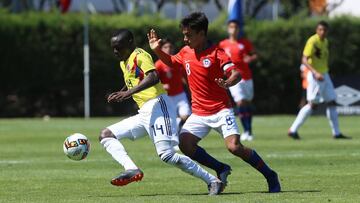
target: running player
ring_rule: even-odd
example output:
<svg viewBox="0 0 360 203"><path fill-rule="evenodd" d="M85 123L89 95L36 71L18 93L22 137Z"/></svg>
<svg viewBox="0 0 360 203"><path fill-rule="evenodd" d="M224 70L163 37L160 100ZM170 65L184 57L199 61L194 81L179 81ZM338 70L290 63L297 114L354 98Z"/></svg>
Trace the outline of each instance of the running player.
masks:
<svg viewBox="0 0 360 203"><path fill-rule="evenodd" d="M329 52L328 47L328 41L326 37L328 30L328 24L324 21L320 21L316 27L316 33L307 40L303 53L302 62L308 69L307 78L308 83L307 90L307 99L308 103L300 110L295 120L288 131L288 136L294 139L300 139L297 131L299 128L311 114L314 108L320 103L325 102L327 106L326 113L328 119L332 130L333 138L338 139L347 139L348 137L343 135L340 131L338 121L338 115L336 109L336 94L334 90L333 84L328 73L329 68L328 63Z"/></svg>
<svg viewBox="0 0 360 203"><path fill-rule="evenodd" d="M241 141L246 141L244 140L252 141L254 137L252 131L252 109L251 102L253 98L254 94L252 75L251 69L249 67L249 63L250 63L257 59L257 55L254 49L252 44L249 40L244 37L238 38L240 30L239 23L235 20L231 20L228 22L228 26L227 30L229 35L228 39L224 39L219 43L219 47L223 49L231 59L236 66L238 67L241 74L242 80L234 86L229 87L230 92L236 105L237 110L235 112L239 112L239 117L243 127L244 131L240 137Z"/></svg>
<svg viewBox="0 0 360 203"><path fill-rule="evenodd" d="M190 116L191 112L190 105L187 96L185 92L184 86L186 82L185 76L186 74L180 66L171 68L164 64L161 60L156 60L155 65L156 69L159 75L160 80L163 85L164 89L167 91L168 95L174 104L176 105L178 118L177 117L178 129L180 131L187 118ZM169 39L162 39L161 45L161 50L168 54L174 54L174 47Z"/></svg>
<svg viewBox="0 0 360 203"><path fill-rule="evenodd" d="M140 108L137 114L112 125L102 130L99 138L100 142L106 150L117 162L123 166L125 170L111 180L111 184L118 186L122 186L135 181L140 181L143 177L143 173L128 155L124 147L118 140L126 138L133 140L149 135L156 148L157 153L162 161L179 168L185 172L201 179L208 184L209 195L216 195L221 192L222 184L220 180L206 171L188 157L175 152L173 146L178 144L178 138L176 128L176 112L164 90L159 82L158 75L150 55L142 49L135 46L133 35L128 29L118 29L111 38L111 46L115 55L121 60L120 65L124 78L126 84L127 90L123 89L117 92L110 94L107 99L108 102L120 102L132 97Z"/></svg>
<svg viewBox="0 0 360 203"><path fill-rule="evenodd" d="M236 84L240 79L240 75L236 67L222 49L207 40L208 20L204 13L198 12L194 12L182 19L180 25L184 37L183 39L186 45L174 57L163 52L160 48L160 43L161 39L158 39L156 32L152 29L148 34L149 43L151 48L162 61L170 67L174 67L177 64L181 65L186 71L188 79L189 87L192 97L192 113L185 123L181 131L180 140L180 148L183 153L200 163L216 171L219 178L221 179L225 186L227 182L227 178L232 168L228 165L220 162L206 152L198 143L213 129L220 133L224 139L227 149L234 155L239 157L263 174L267 180L269 192L280 192L281 189L276 172L269 168L255 151L240 144L240 134L226 89L231 86ZM225 74L228 79L223 79Z"/></svg>

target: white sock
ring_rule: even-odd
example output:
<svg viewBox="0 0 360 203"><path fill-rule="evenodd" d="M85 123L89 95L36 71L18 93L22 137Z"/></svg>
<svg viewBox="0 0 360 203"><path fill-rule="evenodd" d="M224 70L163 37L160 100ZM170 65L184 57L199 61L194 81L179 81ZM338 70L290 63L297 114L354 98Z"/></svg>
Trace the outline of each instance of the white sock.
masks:
<svg viewBox="0 0 360 203"><path fill-rule="evenodd" d="M210 183L218 180L218 178L217 178L208 172L195 162L193 160L186 156L176 153L170 141L161 141L157 143L155 143L155 145L156 149L162 161L179 168L183 171L193 176L197 177L201 179L208 184L210 184Z"/></svg>
<svg viewBox="0 0 360 203"><path fill-rule="evenodd" d="M290 132L297 132L298 128L302 125L309 115L311 115L312 111L311 105L310 104L306 104L306 105L302 107L297 116L295 120L291 126L290 128Z"/></svg>
<svg viewBox="0 0 360 203"><path fill-rule="evenodd" d="M193 176L201 179L208 184L210 184L210 183L218 180L216 177L208 172L199 165L189 158L189 157L176 153L173 156L171 161L166 162L179 168L183 171Z"/></svg>
<svg viewBox="0 0 360 203"><path fill-rule="evenodd" d="M114 159L123 166L125 170L132 169L138 169L138 168L128 155L123 146L117 139L113 138L103 138L100 142L106 150L107 152L111 154Z"/></svg>
<svg viewBox="0 0 360 203"><path fill-rule="evenodd" d="M328 106L326 110L326 114L330 124L330 126L332 130L333 135L336 136L334 135L339 135L340 133L338 121L338 114L336 110L336 107L334 106Z"/></svg>

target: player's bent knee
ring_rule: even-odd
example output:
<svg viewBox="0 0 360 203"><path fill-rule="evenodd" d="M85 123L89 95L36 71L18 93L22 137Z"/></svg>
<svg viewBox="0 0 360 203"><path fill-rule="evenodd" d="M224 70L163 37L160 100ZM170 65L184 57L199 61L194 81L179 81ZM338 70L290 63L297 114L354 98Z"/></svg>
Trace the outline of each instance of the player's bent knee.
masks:
<svg viewBox="0 0 360 203"><path fill-rule="evenodd" d="M188 119L189 115L184 115L180 116L181 121L184 122Z"/></svg>
<svg viewBox="0 0 360 203"><path fill-rule="evenodd" d="M182 152L186 155L191 157L195 152L197 147L197 143L198 143L200 139L195 137L195 136L189 133L182 133L179 138L180 138L179 147Z"/></svg>
<svg viewBox="0 0 360 203"><path fill-rule="evenodd" d="M233 154L237 154L240 150L241 152L241 145L233 143L229 144L227 146L228 151L232 153Z"/></svg>
<svg viewBox="0 0 360 203"><path fill-rule="evenodd" d="M106 128L104 129L100 132L99 138L99 142L100 141L105 138L116 138L114 135L109 129Z"/></svg>
<svg viewBox="0 0 360 203"><path fill-rule="evenodd" d="M185 142L181 141L180 141L179 145L178 145L182 153L185 153L183 154L188 155L190 150L189 151L189 146L187 146Z"/></svg>
<svg viewBox="0 0 360 203"><path fill-rule="evenodd" d="M230 136L226 138L226 146L229 152L230 152L235 155L237 155L241 154L241 153L243 149L243 145L240 143L239 138L236 134L235 136Z"/></svg>
<svg viewBox="0 0 360 203"><path fill-rule="evenodd" d="M237 102L237 106L245 107L246 106L250 105L250 101L246 100L241 100Z"/></svg>
<svg viewBox="0 0 360 203"><path fill-rule="evenodd" d="M316 110L318 106L318 104L313 103L309 103L310 106L312 110Z"/></svg>

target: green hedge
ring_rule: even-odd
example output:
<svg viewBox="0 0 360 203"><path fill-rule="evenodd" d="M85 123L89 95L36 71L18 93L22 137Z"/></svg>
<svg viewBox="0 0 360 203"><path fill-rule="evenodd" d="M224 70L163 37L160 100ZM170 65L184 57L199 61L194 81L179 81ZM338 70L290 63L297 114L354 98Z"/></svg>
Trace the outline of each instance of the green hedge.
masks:
<svg viewBox="0 0 360 203"><path fill-rule="evenodd" d="M82 22L84 17L79 14L70 14L28 13L16 15L0 11L0 117L9 116L39 116L48 114L54 116L81 116L83 111L83 51L82 47L83 31ZM246 27L246 32L257 48L259 55L259 61L252 65L254 76L256 96L255 96L256 113L291 113L295 112L300 93L299 66L302 49L305 41L313 32L316 20L299 20L295 19L290 21L264 22L251 22ZM123 27L128 28L134 32L138 46L150 50L147 43L146 32L151 28L157 29L160 35L174 39L179 48L182 44L182 37L178 27L178 22L162 18L158 16L144 16L140 17L129 15L114 16L92 15L90 21L91 114L96 116L111 115L125 115L135 112L134 104L131 100L124 103L108 105L105 101L104 96L111 91L121 88L123 84L121 72L117 61L109 45L109 37L116 28ZM331 47L331 62L332 73L336 75L359 74L359 67L360 22L357 18L337 18L330 21L331 30L329 38ZM218 20L210 26L209 37L216 42L226 36L225 27L222 20Z"/></svg>
<svg viewBox="0 0 360 203"><path fill-rule="evenodd" d="M289 21L265 22L257 22L250 24L246 27L246 32L255 45L259 53L259 60L253 67L255 84L256 106L261 113L296 113L298 104L301 93L301 86L299 76L299 68L301 61L302 52L307 39L314 33L318 19L298 19L296 18ZM334 77L349 75L360 75L360 57L360 22L359 18L342 17L342 18L327 19L330 25L330 30L328 38L330 45L330 74Z"/></svg>

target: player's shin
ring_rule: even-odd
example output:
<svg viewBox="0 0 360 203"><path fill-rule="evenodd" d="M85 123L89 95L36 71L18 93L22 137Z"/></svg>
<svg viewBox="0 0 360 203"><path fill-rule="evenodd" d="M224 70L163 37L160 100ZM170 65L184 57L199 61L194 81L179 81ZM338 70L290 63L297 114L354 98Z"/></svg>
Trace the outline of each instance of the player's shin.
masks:
<svg viewBox="0 0 360 203"><path fill-rule="evenodd" d="M218 180L217 178L208 172L188 157L174 152L171 153L163 154L162 153L161 158L162 160L167 163L175 166L179 168L183 171L202 180L208 185L212 182L214 182Z"/></svg>
<svg viewBox="0 0 360 203"><path fill-rule="evenodd" d="M209 173L195 162L188 157L177 153L175 152L169 142L160 142L155 144L158 153L162 161L163 161L171 165L173 165L179 168L183 171L193 176L197 177L201 179L208 184L210 184L210 183L218 180L216 177Z"/></svg>
<svg viewBox="0 0 360 203"><path fill-rule="evenodd" d="M123 146L117 139L110 137L112 138L103 138L100 142L109 154L111 154L114 159L120 164L124 167L125 170L134 169L138 169L138 168L128 155Z"/></svg>
<svg viewBox="0 0 360 203"><path fill-rule="evenodd" d="M197 148L195 152L192 156L191 158L203 165L208 167L214 170L218 173L221 173L224 169L226 166L227 165L219 161L207 153L204 149L199 146L197 146Z"/></svg>
<svg viewBox="0 0 360 203"><path fill-rule="evenodd" d="M244 161L248 163L254 168L264 175L265 179L274 173L262 159L257 153L256 151L248 148L243 147L245 148L244 150L246 153L247 154L247 158L243 158Z"/></svg>
<svg viewBox="0 0 360 203"><path fill-rule="evenodd" d="M263 174L263 175L266 179L268 184L268 188L270 193L276 193L281 191L281 188L277 173L274 171L269 167L267 165L262 159L256 152L257 151L247 148L244 147L244 152L247 156L242 159L245 161L250 164L250 165L261 173Z"/></svg>
<svg viewBox="0 0 360 203"><path fill-rule="evenodd" d="M329 106L328 108L327 106L326 113L327 117L329 121L332 131L333 135L335 136L340 134L339 126L338 121L338 114L336 110L336 107L334 106Z"/></svg>
<svg viewBox="0 0 360 203"><path fill-rule="evenodd" d="M249 133L251 136L252 132L251 126L252 116L252 111L251 106L240 106L239 109L239 117L245 132Z"/></svg>
<svg viewBox="0 0 360 203"><path fill-rule="evenodd" d="M312 112L312 109L310 104L308 104L303 107L302 108L299 112L295 120L290 128L290 132L297 132L298 128L304 123L308 116L310 116Z"/></svg>

